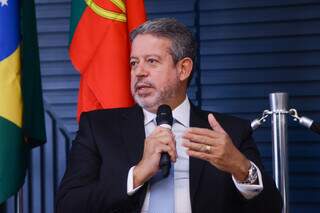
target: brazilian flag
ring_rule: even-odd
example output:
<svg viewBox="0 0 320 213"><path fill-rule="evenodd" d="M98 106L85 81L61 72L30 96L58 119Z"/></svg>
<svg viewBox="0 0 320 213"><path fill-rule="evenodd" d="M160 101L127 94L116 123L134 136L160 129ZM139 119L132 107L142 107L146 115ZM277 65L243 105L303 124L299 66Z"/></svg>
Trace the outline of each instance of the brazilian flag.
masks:
<svg viewBox="0 0 320 213"><path fill-rule="evenodd" d="M0 0L0 203L4 202L12 195L16 193L23 184L26 172L27 164L27 157L31 148L44 143L46 139L45 131L40 72L35 16L34 0Z"/></svg>

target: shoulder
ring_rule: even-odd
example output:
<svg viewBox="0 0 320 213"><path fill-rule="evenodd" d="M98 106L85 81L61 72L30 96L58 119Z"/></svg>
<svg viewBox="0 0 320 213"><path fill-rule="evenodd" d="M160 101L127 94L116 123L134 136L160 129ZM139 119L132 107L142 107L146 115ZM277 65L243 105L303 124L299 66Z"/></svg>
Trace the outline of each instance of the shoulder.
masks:
<svg viewBox="0 0 320 213"><path fill-rule="evenodd" d="M85 112L81 113L80 120L80 124L82 120L102 120L115 118L119 118L123 116L125 116L129 114L134 114L134 113L138 114L142 112L142 109L137 105L135 105L131 107L122 108L102 109Z"/></svg>
<svg viewBox="0 0 320 213"><path fill-rule="evenodd" d="M85 112L81 114L78 128L77 135L84 136L92 135L93 136L102 136L112 138L113 136L121 134L122 129L126 129L127 126L132 123L135 125L142 124L143 126L143 112L141 108L137 106L132 106L134 107L122 108L104 109Z"/></svg>

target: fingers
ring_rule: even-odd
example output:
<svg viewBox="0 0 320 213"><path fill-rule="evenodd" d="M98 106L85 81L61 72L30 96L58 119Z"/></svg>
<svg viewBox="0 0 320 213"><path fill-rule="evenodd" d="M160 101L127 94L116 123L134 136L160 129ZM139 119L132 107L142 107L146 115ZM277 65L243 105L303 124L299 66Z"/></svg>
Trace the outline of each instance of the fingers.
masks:
<svg viewBox="0 0 320 213"><path fill-rule="evenodd" d="M214 145L214 139L219 137L213 137L205 135L198 134L190 131L187 131L183 136L183 138L192 142L198 143L201 144L210 145ZM213 130L208 130L211 131Z"/></svg>
<svg viewBox="0 0 320 213"><path fill-rule="evenodd" d="M163 127L157 126L154 130L149 136L149 137L161 135L171 134L172 136L172 131L169 129Z"/></svg>
<svg viewBox="0 0 320 213"><path fill-rule="evenodd" d="M200 128L194 127L192 127L188 129L187 133L193 133L191 134L201 135L209 137L215 138L219 137L221 133L214 131L210 129Z"/></svg>
<svg viewBox="0 0 320 213"><path fill-rule="evenodd" d="M158 144L155 149L155 153L160 154L165 152L169 154L171 161L175 162L177 157L176 150L170 146L168 145L162 144Z"/></svg>
<svg viewBox="0 0 320 213"><path fill-rule="evenodd" d="M176 145L176 144L172 131L168 129L160 127L157 127L148 137L148 142L147 140L145 146L151 146L150 150L155 150L150 152L154 152L157 154L161 154L162 152L166 152L169 154L171 161L175 162L177 158Z"/></svg>
<svg viewBox="0 0 320 213"><path fill-rule="evenodd" d="M211 112L208 116L208 121L210 125L213 130L221 133L226 133L219 123L213 115Z"/></svg>
<svg viewBox="0 0 320 213"><path fill-rule="evenodd" d="M134 182L135 186L140 185L148 180L153 176L159 171L159 164L162 152L165 152L169 154L171 161L176 162L177 156L175 145L175 141L172 132L169 130L161 127L157 127L152 133L145 138L144 145L144 149L142 158L137 165L134 170L136 177L134 177Z"/></svg>
<svg viewBox="0 0 320 213"><path fill-rule="evenodd" d="M213 148L213 146L201 144L188 141L185 141L181 144L189 150L200 152L211 153Z"/></svg>
<svg viewBox="0 0 320 213"><path fill-rule="evenodd" d="M193 157L208 161L210 161L210 159L211 155L207 153L203 152L200 152L192 150L188 150L187 153L190 157Z"/></svg>
<svg viewBox="0 0 320 213"><path fill-rule="evenodd" d="M217 138L221 136L221 134L225 135L227 134L225 131L213 115L211 112L208 116L208 121L212 129L199 128L193 127L188 129L188 132L191 133L199 135L201 135L213 138Z"/></svg>
<svg viewBox="0 0 320 213"><path fill-rule="evenodd" d="M175 141L172 135L165 135L167 136L160 137L156 140L160 143L154 145L158 148L160 148L160 152L157 149L158 153L166 152L170 155L170 157L171 161L175 162L177 158L177 155Z"/></svg>
<svg viewBox="0 0 320 213"><path fill-rule="evenodd" d="M163 144L170 146L171 149L175 150L176 148L176 142L174 138L173 134L170 130L162 128L157 134L153 136L156 141L158 141Z"/></svg>
<svg viewBox="0 0 320 213"><path fill-rule="evenodd" d="M228 135L217 121L211 112L208 116L208 121L212 129L199 128L193 127L188 129L188 130L183 136L183 138L195 143L198 143L213 146L218 143L228 138Z"/></svg>

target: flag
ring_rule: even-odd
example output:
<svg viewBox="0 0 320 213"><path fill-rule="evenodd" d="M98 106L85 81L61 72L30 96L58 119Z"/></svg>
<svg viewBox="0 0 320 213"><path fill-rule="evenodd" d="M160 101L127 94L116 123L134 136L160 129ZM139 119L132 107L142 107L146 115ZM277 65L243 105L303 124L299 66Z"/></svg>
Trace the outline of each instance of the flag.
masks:
<svg viewBox="0 0 320 213"><path fill-rule="evenodd" d="M16 193L23 184L26 172L27 164L27 158L30 148L44 143L46 139L41 88L41 84L36 27L34 2L29 0L0 0L0 203L4 202L12 195Z"/></svg>
<svg viewBox="0 0 320 213"><path fill-rule="evenodd" d="M70 29L71 33L71 40L69 50L70 57L73 65L80 73L80 85L78 97L78 109L77 118L84 111L89 111L97 109L108 108L126 107L131 106L134 102L130 90L130 78L129 55L130 50L129 33L135 28L145 21L146 18L143 0L84 0L86 1L72 0Z"/></svg>

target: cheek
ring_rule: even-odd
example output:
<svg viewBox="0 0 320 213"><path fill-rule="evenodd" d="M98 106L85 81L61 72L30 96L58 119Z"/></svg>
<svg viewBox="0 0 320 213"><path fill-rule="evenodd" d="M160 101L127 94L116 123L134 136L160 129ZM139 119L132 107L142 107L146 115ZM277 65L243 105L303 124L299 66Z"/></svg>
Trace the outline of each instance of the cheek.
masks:
<svg viewBox="0 0 320 213"><path fill-rule="evenodd" d="M136 80L136 76L133 70L132 72L131 70L130 75L131 82Z"/></svg>
<svg viewBox="0 0 320 213"><path fill-rule="evenodd" d="M158 76L154 76L152 79L153 86L158 89L160 89L165 86L167 80L162 76L160 75Z"/></svg>
<svg viewBox="0 0 320 213"><path fill-rule="evenodd" d="M176 70L171 70L171 72L170 73L166 73L166 75L163 75L162 79L162 83L165 85L171 85L171 84L176 82L179 81L179 77L176 72Z"/></svg>
<svg viewBox="0 0 320 213"><path fill-rule="evenodd" d="M133 77L135 76L133 71L131 69L130 72L131 79L135 78Z"/></svg>
<svg viewBox="0 0 320 213"><path fill-rule="evenodd" d="M134 75L131 74L130 83L131 89L133 89L136 79L134 76Z"/></svg>

